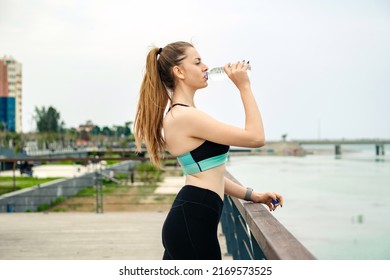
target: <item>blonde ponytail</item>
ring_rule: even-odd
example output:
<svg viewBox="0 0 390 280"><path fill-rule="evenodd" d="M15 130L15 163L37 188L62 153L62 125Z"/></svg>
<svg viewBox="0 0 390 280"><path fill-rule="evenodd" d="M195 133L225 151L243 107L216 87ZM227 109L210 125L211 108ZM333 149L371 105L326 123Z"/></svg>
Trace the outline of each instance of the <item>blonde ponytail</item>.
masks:
<svg viewBox="0 0 390 280"><path fill-rule="evenodd" d="M165 142L162 133L164 113L170 99L167 89L174 91L175 82L172 70L173 66L178 65L185 57L185 50L193 45L185 42L176 42L166 46L162 49L154 48L148 53L146 61L146 71L141 85L139 99L134 123L135 127L135 138L138 151L141 151L142 142L145 142L150 159L154 165L161 167L161 158L164 154L165 150Z"/></svg>

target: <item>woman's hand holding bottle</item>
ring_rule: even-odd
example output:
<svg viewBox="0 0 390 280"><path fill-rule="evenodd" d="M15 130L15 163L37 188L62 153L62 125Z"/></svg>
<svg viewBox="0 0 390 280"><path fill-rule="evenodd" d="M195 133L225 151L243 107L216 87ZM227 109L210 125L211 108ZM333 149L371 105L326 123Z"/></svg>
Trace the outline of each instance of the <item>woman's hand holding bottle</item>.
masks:
<svg viewBox="0 0 390 280"><path fill-rule="evenodd" d="M228 63L230 64L225 65L224 70L225 71L227 75L237 87L240 90L250 86L250 82L248 74L248 69L250 69L250 65L248 60L246 63L244 59L242 62L238 62L233 64Z"/></svg>

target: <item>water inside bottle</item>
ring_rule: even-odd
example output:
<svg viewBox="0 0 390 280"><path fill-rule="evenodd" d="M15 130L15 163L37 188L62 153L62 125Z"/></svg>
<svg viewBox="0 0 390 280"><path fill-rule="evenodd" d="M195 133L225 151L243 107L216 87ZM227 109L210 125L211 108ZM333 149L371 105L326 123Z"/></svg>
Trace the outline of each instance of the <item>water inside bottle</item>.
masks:
<svg viewBox="0 0 390 280"><path fill-rule="evenodd" d="M206 72L206 76L208 80L217 81L225 80L229 78L228 77L224 70L224 67L215 67ZM250 65L247 71L249 77L251 73L251 68Z"/></svg>
<svg viewBox="0 0 390 280"><path fill-rule="evenodd" d="M208 73L207 71L207 78L212 80L215 81L224 80L228 78L228 77L225 72L223 67L214 67L216 68L212 68Z"/></svg>

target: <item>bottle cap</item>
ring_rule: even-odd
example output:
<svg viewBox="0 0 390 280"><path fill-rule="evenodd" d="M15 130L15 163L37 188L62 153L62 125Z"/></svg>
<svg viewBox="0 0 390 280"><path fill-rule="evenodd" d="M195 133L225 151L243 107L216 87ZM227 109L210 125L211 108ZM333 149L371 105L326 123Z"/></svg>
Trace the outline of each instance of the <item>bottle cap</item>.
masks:
<svg viewBox="0 0 390 280"><path fill-rule="evenodd" d="M272 204L274 204L274 205L279 203L279 199L274 200L273 198L272 200Z"/></svg>

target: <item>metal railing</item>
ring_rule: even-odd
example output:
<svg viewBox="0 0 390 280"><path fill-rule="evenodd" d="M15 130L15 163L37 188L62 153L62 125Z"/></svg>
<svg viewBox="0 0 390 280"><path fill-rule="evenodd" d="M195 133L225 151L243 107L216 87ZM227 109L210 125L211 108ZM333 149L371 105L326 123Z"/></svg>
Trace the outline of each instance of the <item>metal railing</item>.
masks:
<svg viewBox="0 0 390 280"><path fill-rule="evenodd" d="M316 258L276 219L263 205L245 201L225 195L224 207L221 219L222 230L226 238L228 253L232 255L233 259L246 260L273 259L274 260L312 260ZM227 177L238 183L239 183L230 173L226 173Z"/></svg>

